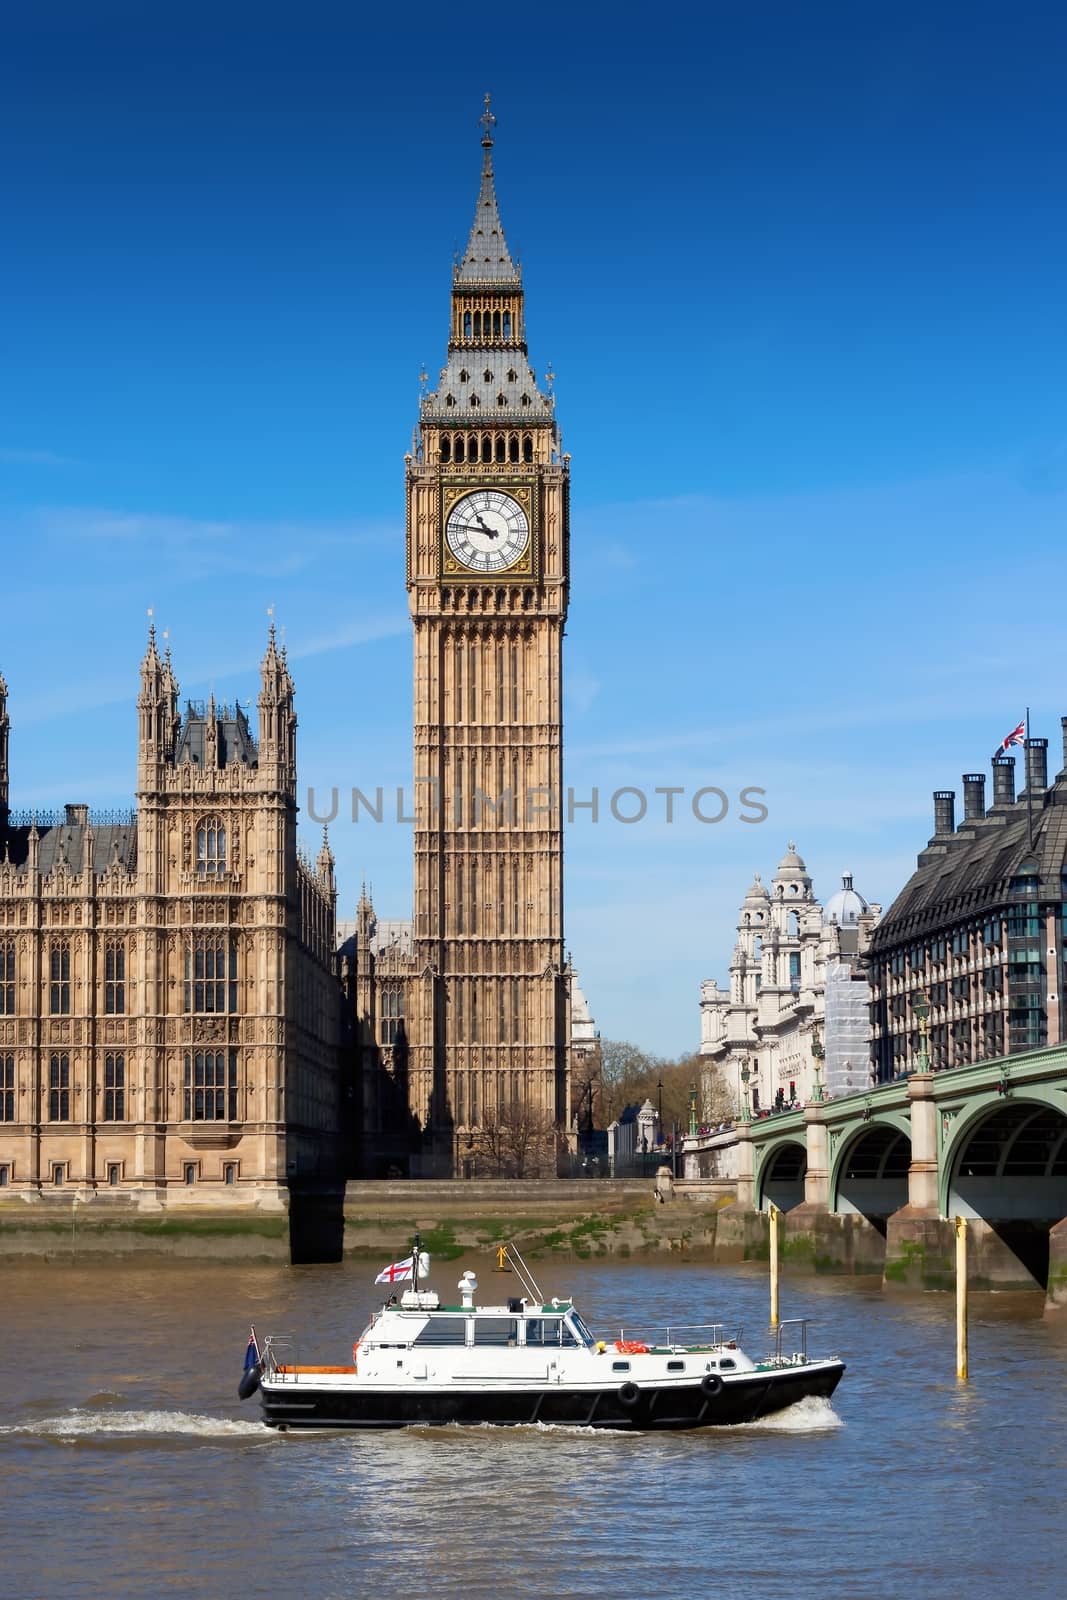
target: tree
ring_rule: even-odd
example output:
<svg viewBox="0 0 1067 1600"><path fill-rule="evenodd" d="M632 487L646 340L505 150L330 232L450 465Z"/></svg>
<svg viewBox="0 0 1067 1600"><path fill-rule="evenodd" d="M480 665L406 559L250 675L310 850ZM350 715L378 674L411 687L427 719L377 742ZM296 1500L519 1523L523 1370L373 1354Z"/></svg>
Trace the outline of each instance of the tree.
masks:
<svg viewBox="0 0 1067 1600"><path fill-rule="evenodd" d="M494 1177L531 1178L554 1176L556 1168L556 1128L552 1117L523 1102L502 1108L488 1108L472 1135L471 1154L479 1171Z"/></svg>
<svg viewBox="0 0 1067 1600"><path fill-rule="evenodd" d="M698 1121L716 1123L732 1116L734 1108L728 1094L716 1079L705 1085L706 1063L698 1053L687 1054L673 1060L647 1052L627 1041L602 1041L602 1064L604 1115L606 1124L618 1119L627 1105L649 1099L662 1115L661 1133L665 1137L675 1122L682 1133L688 1131L691 1090L696 1089Z"/></svg>

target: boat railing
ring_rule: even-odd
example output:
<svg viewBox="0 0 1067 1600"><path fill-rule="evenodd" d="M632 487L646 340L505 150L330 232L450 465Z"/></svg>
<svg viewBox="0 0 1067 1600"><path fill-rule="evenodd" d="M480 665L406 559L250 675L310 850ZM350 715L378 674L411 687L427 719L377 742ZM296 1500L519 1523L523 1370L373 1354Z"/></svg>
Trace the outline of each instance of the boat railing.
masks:
<svg viewBox="0 0 1067 1600"><path fill-rule="evenodd" d="M735 1347L740 1344L743 1330L739 1324L731 1334L724 1324L683 1324L619 1328L618 1344L644 1344L650 1347L687 1348L701 1348Z"/></svg>
<svg viewBox="0 0 1067 1600"><path fill-rule="evenodd" d="M807 1345L808 1320L803 1318L784 1319L774 1328L775 1338L773 1357L774 1362L779 1365L804 1365L808 1362Z"/></svg>
<svg viewBox="0 0 1067 1600"><path fill-rule="evenodd" d="M262 1356L263 1374L273 1378L281 1367L295 1365L296 1342L292 1335L268 1335L265 1341Z"/></svg>

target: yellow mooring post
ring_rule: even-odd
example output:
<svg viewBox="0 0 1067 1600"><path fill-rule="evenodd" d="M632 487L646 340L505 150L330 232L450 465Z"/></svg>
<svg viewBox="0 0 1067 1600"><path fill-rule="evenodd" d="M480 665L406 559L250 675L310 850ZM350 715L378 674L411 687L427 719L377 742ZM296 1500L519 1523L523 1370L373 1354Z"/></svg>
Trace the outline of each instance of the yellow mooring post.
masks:
<svg viewBox="0 0 1067 1600"><path fill-rule="evenodd" d="M780 1209L771 1202L769 1217L770 1302L770 1326L777 1327L779 1323L779 1241Z"/></svg>
<svg viewBox="0 0 1067 1600"><path fill-rule="evenodd" d="M967 1222L964 1217L956 1216L954 1220L956 1236L956 1323L957 1345L957 1378L961 1381L969 1381L968 1360L968 1241Z"/></svg>

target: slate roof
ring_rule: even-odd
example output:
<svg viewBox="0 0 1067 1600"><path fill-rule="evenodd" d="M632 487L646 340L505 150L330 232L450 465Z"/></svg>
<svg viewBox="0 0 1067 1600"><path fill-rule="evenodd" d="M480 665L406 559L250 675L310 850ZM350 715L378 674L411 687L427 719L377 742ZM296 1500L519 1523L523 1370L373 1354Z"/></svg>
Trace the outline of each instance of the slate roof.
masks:
<svg viewBox="0 0 1067 1600"><path fill-rule="evenodd" d="M233 706L223 705L214 708L218 734L218 760L221 767L234 761L250 768L258 765L258 751L246 716L239 704ZM187 705L186 716L178 738L175 760L176 766L188 760L203 767L205 763L205 750L208 713L202 704L189 701Z"/></svg>
<svg viewBox="0 0 1067 1600"><path fill-rule="evenodd" d="M127 871L135 871L137 858L137 834L135 814L131 813L129 821L121 824L66 823L52 826L39 826L39 869L43 877L48 875L62 855L76 875L84 870L87 835L92 832L92 870L100 875L112 864L116 846L118 863ZM2 837L11 862L17 866L24 866L28 860L30 825L9 826ZM4 846L0 845L0 860Z"/></svg>
<svg viewBox="0 0 1067 1600"><path fill-rule="evenodd" d="M496 194L492 158L492 138L486 137L482 142L484 153L479 193L470 235L462 260L454 267L454 280L457 285L489 284L495 287L518 287L521 283L521 271L512 260L503 231Z"/></svg>
<svg viewBox="0 0 1067 1600"><path fill-rule="evenodd" d="M1067 777L1060 777L1046 790L1032 797L1033 843L1031 847L1025 795L975 821L967 821L944 839L935 838L919 858L919 865L872 935L871 951L876 954L965 917L983 915L1009 902L1011 880L1025 863L1033 861L1038 869L1037 901L1056 902L1063 900L1062 875L1067 864Z"/></svg>
<svg viewBox="0 0 1067 1600"><path fill-rule="evenodd" d="M436 391L423 397L420 415L436 422L492 426L497 422L529 424L553 419L554 397L541 393L525 352L516 346L475 348L465 346L452 349L442 370Z"/></svg>

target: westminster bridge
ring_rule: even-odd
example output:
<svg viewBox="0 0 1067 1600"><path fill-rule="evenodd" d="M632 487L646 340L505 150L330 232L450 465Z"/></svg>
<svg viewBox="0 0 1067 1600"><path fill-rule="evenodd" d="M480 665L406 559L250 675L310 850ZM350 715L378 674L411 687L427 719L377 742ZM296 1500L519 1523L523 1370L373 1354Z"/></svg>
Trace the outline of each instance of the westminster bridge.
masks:
<svg viewBox="0 0 1067 1600"><path fill-rule="evenodd" d="M765 1238L766 1214L773 1204L784 1212L783 1259L807 1257L816 1270L883 1272L885 1282L927 1288L950 1287L954 1272L954 1216L968 1218L971 1241L971 1280L974 1287L1047 1289L1050 1303L1067 1304L1067 1048L1057 1046L940 1072L920 1071L846 1097L810 1102L803 1108L737 1125L737 1203L731 1223L742 1255Z"/></svg>

